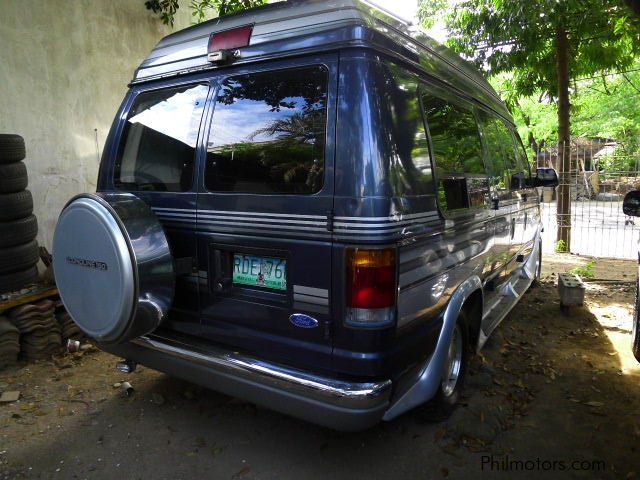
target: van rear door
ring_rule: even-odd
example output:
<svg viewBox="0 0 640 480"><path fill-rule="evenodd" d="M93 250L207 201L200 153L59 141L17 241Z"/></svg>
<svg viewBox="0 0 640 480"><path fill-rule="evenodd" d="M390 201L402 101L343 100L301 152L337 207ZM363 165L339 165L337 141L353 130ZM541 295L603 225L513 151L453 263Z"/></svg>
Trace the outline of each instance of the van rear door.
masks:
<svg viewBox="0 0 640 480"><path fill-rule="evenodd" d="M157 215L165 230L176 265L176 292L169 317L163 326L168 329L190 334L200 334L197 279L192 274L196 249L195 224L195 208L197 193L195 177L196 151L206 100L211 88L207 82L179 84L170 84L135 87L125 102L118 118L122 119L116 126L117 139L112 154L115 158L106 165L113 165L112 171L104 173L107 190L118 190L133 193L147 203Z"/></svg>
<svg viewBox="0 0 640 480"><path fill-rule="evenodd" d="M333 56L323 56L294 64L290 62L234 69L216 79L217 92L209 117L206 158L201 166L197 207L197 233L202 333L206 338L259 354L263 357L329 368L331 359L330 325L331 257L331 236L329 218L333 202L334 135L337 62Z"/></svg>

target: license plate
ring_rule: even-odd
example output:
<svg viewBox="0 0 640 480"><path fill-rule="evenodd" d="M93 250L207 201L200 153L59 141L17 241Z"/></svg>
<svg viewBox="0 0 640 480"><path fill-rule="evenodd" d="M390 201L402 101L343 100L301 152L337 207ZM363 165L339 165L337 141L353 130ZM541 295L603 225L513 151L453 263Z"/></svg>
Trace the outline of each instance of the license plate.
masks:
<svg viewBox="0 0 640 480"><path fill-rule="evenodd" d="M278 290L287 290L286 275L286 259L240 254L234 254L233 277L233 283L236 284L261 287Z"/></svg>

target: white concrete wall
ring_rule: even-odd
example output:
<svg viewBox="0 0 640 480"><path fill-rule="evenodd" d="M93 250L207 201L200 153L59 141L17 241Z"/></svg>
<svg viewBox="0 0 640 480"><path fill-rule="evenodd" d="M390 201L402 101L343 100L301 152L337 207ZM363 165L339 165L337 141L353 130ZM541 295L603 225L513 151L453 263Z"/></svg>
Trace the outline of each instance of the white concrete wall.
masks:
<svg viewBox="0 0 640 480"><path fill-rule="evenodd" d="M161 24L160 20L145 8L143 0L0 0L0 133L20 133L25 139L27 150L26 161L29 173L29 188L33 194L36 214L40 225L39 242L50 250L54 228L59 212L69 198L78 193L95 190L100 155L114 115L122 100L135 69L162 36L190 25L190 16L183 3L173 30Z"/></svg>

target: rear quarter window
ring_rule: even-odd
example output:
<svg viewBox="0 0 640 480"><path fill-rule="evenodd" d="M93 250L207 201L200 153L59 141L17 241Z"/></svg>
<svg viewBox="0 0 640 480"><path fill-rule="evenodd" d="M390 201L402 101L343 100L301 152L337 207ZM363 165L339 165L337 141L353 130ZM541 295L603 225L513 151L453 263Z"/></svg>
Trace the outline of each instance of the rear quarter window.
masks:
<svg viewBox="0 0 640 480"><path fill-rule="evenodd" d="M508 125L501 119L489 113L482 111L481 118L491 169L492 184L499 190L517 190L523 187L526 176L525 171L528 175L528 168L526 165L526 153L524 160L520 157L520 152L518 152L514 135Z"/></svg>
<svg viewBox="0 0 640 480"><path fill-rule="evenodd" d="M256 73L231 77L223 82L218 93L207 144L207 160L205 170L205 188L213 192L237 192L261 194L312 194L320 191L324 183L327 107L328 70L320 65L286 70Z"/></svg>
<svg viewBox="0 0 640 480"><path fill-rule="evenodd" d="M193 85L141 93L137 96L128 115L115 168L114 182L116 188L131 191L162 191L179 192L191 189L193 182L195 148L208 89L206 85Z"/></svg>
<svg viewBox="0 0 640 480"><path fill-rule="evenodd" d="M422 96L423 110L430 135L436 170L439 205L444 212L454 212L474 207L485 208L487 203L488 183L484 162L482 145L479 128L473 111L460 105L426 92Z"/></svg>

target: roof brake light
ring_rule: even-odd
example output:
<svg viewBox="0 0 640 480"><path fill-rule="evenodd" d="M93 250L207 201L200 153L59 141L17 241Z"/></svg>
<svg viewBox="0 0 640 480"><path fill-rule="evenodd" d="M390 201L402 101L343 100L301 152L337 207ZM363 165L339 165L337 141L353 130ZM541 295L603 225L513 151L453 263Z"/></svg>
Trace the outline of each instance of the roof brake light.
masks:
<svg viewBox="0 0 640 480"><path fill-rule="evenodd" d="M223 62L230 59L229 51L248 46L254 25L247 25L241 27L211 34L209 39L208 50L208 60L211 62Z"/></svg>

